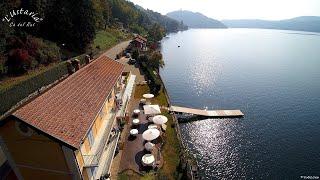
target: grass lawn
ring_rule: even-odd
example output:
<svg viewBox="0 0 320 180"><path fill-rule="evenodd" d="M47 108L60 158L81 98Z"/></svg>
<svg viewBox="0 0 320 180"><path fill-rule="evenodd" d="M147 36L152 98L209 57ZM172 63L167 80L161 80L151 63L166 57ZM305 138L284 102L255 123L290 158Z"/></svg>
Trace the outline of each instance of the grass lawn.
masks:
<svg viewBox="0 0 320 180"><path fill-rule="evenodd" d="M178 179L179 175L177 172L177 168L179 164L180 159L179 157L180 147L175 130L176 129L172 126L173 122L173 118L168 111L162 110L162 114L168 117L166 136L165 143L161 151L164 159L164 164L162 168L156 173L158 174L149 173L141 177L139 174L126 171L120 174L118 179L124 180L127 179L145 179L149 180L154 179ZM161 106L167 106L168 104L164 91L161 91L158 96L152 99L152 104L158 104ZM141 98L144 93L149 93L149 89L148 85L140 85L136 86L134 96L136 98Z"/></svg>
<svg viewBox="0 0 320 180"><path fill-rule="evenodd" d="M97 49L101 50L105 50L112 47L113 46L118 43L122 40L127 39L127 35L124 33L118 30L114 29L105 29L107 30L103 30L97 31L96 36L93 42L93 48L95 48L100 47Z"/></svg>

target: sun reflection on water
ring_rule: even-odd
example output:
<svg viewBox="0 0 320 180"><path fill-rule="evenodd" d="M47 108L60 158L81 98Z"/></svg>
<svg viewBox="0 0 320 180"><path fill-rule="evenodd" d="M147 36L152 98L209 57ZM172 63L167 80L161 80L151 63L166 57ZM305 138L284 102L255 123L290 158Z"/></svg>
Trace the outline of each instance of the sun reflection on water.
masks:
<svg viewBox="0 0 320 180"><path fill-rule="evenodd" d="M189 136L183 139L188 139L187 144L192 151L196 153L197 160L201 159L199 165L200 169L206 172L211 172L210 176L205 177L210 177L223 178L226 174L230 177L237 177L245 175L245 171L239 171L240 167L239 167L239 147L241 147L241 143L237 144L236 142L238 141L240 136L237 133L236 126L239 130L239 124L233 120L229 119L222 120L220 119L206 119L208 120L195 121L191 123L181 124L183 131L183 136ZM215 169L215 171L208 171L211 169Z"/></svg>
<svg viewBox="0 0 320 180"><path fill-rule="evenodd" d="M196 95L199 96L203 95L210 87L214 87L215 83L220 76L222 71L221 68L222 68L220 64L212 57L204 57L206 56L198 58L202 60L196 61L198 62L196 66L192 65L191 65L187 68L190 70L190 74L192 81L191 80L191 85L196 91Z"/></svg>

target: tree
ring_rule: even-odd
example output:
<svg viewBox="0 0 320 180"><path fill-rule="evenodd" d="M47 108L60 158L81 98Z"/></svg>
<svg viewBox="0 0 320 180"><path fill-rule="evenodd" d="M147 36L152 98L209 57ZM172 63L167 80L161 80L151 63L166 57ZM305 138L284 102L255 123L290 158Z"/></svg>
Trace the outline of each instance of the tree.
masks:
<svg viewBox="0 0 320 180"><path fill-rule="evenodd" d="M136 48L135 47L132 53L132 58L137 60L140 54L138 49Z"/></svg>
<svg viewBox="0 0 320 180"><path fill-rule="evenodd" d="M96 27L96 12L93 6L92 1L84 0L71 0L67 1L57 0L49 1L41 8L46 10L44 21L40 25L39 31L37 34L44 38L58 43L59 44L65 44L68 49L75 51L84 52L87 47L92 41L95 35Z"/></svg>
<svg viewBox="0 0 320 180"><path fill-rule="evenodd" d="M95 24L95 18L93 6L92 2L87 0L83 0L79 1L79 7L77 17L73 17L76 18L73 20L74 24L74 30L75 40L74 40L78 45L78 46L82 51L86 49L88 46L93 40L95 36L96 27Z"/></svg>
<svg viewBox="0 0 320 180"><path fill-rule="evenodd" d="M111 8L109 4L106 0L101 0L103 1L102 5L104 10L103 13L103 15L105 22L104 28L105 30L110 23L110 21L112 17L112 12Z"/></svg>
<svg viewBox="0 0 320 180"><path fill-rule="evenodd" d="M158 70L160 69L158 68L162 68L164 66L164 62L162 58L162 54L158 51L153 51L151 54L149 59L147 63L149 64L147 65L153 69Z"/></svg>
<svg viewBox="0 0 320 180"><path fill-rule="evenodd" d="M149 34L148 39L151 40L151 42L157 42L161 40L165 35L165 31L164 28L157 23L156 23L149 29L148 34L148 36Z"/></svg>

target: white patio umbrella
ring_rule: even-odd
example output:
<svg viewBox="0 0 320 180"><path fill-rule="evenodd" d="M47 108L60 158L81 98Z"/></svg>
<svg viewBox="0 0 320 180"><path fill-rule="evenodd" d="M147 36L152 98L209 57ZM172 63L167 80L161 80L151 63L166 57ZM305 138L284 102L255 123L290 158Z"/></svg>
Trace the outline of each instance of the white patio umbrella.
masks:
<svg viewBox="0 0 320 180"><path fill-rule="evenodd" d="M155 96L152 94L143 94L143 97L147 99L153 98Z"/></svg>
<svg viewBox="0 0 320 180"><path fill-rule="evenodd" d="M150 99L154 97L154 95L152 94L143 94L143 97L146 98L146 104L149 104L150 106L151 102Z"/></svg>
<svg viewBox="0 0 320 180"><path fill-rule="evenodd" d="M161 132L157 129L146 129L148 130L144 131L142 135L143 139L147 140L148 141L149 141L153 140L159 137L160 133Z"/></svg>
<svg viewBox="0 0 320 180"><path fill-rule="evenodd" d="M168 120L169 119L165 116L161 115L157 115L152 118L154 119L152 119L155 124L157 124L161 125L167 122Z"/></svg>

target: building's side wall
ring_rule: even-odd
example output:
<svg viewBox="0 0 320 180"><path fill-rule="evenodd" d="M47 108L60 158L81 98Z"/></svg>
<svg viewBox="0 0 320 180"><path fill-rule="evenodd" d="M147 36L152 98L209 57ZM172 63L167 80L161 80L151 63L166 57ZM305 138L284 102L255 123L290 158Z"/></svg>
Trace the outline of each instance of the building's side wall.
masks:
<svg viewBox="0 0 320 180"><path fill-rule="evenodd" d="M6 148L15 164L22 177L27 180L42 179L50 180L61 179L72 179L73 176L66 163L65 156L63 152L62 147L59 143L52 140L44 135L40 134L35 131L31 129L32 134L29 136L25 135L19 131L15 124L18 121L11 118L5 123L0 127L0 135Z"/></svg>
<svg viewBox="0 0 320 180"><path fill-rule="evenodd" d="M102 107L101 111L95 120L93 125L92 128L93 135L96 141L97 136L103 129L101 128L104 121L110 119L106 118L111 114L109 114L112 108L115 108L115 97L116 91L115 93L115 88L113 88L112 91L106 100L103 107ZM90 154L91 147L89 142L88 137L86 137L83 142L80 148L81 152L77 151L76 152L76 159L77 159L80 170L82 173L82 177L85 179L90 179L88 174L84 167L83 156L81 155Z"/></svg>
<svg viewBox="0 0 320 180"><path fill-rule="evenodd" d="M84 160L82 156L80 151L78 149L76 152L75 150L76 159L78 163L78 167L79 167L81 174L83 169L84 164Z"/></svg>

